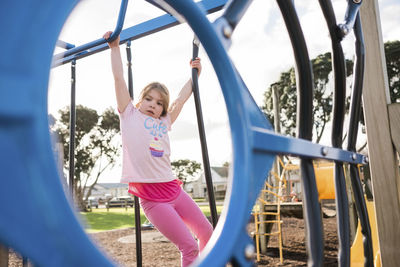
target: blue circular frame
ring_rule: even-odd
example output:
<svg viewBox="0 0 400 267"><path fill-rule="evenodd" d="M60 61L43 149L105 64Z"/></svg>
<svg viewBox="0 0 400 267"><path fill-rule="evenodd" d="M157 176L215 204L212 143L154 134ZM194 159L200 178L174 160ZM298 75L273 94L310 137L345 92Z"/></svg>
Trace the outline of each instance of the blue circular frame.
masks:
<svg viewBox="0 0 400 267"><path fill-rule="evenodd" d="M58 176L52 150L48 128L47 93L50 68L55 44L67 17L77 3L75 0L26 0L22 3L13 1L2 1L0 5L0 25L11 25L5 31L6 41L1 42L0 47L4 52L0 67L0 168L6 180L0 190L0 203L12 203L1 208L2 214L8 220L0 220L0 243L13 248L36 264L42 266L113 266L114 264L101 253L84 232L66 198ZM215 231L202 257L195 265L206 265L219 266L231 261L244 266L253 264L252 259L245 258L245 251L253 242L246 232L246 225L254 202L274 159L274 154L258 154L253 151L252 127L272 128L262 115L230 60L215 27L208 20L205 13L191 1L179 1L165 1L186 19L204 46L214 66L226 101L232 133L233 151L233 175L230 182L225 208Z"/></svg>

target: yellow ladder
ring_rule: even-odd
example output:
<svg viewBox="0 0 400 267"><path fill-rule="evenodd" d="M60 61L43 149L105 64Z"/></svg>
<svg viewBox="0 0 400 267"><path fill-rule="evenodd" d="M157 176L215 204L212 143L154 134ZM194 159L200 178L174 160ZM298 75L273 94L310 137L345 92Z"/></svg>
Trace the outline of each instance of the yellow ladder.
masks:
<svg viewBox="0 0 400 267"><path fill-rule="evenodd" d="M259 197L258 201L263 205L257 205L253 212L255 228L254 234L256 239L256 245L257 261L260 261L260 236L271 236L276 235L278 236L279 248L280 262L283 263L282 242L282 234L281 227L282 223L280 211L281 202L282 202L283 189L286 188L286 182L285 175L286 171L292 169L292 165L289 161L286 165L279 157L278 159L280 163L283 168L282 173L279 178L278 174L271 172L271 174L278 182L278 186L274 187L267 182L265 184L265 189L261 190L260 196L267 194L271 195L277 200L274 202L270 202L266 201L263 197ZM278 229L277 231L268 233L261 233L258 226L262 224L276 224ZM272 204L277 206L276 212L270 211L265 211L265 205L270 205ZM272 215L277 219L271 220L261 220L258 218L262 218L267 215ZM260 206L262 206L261 210Z"/></svg>

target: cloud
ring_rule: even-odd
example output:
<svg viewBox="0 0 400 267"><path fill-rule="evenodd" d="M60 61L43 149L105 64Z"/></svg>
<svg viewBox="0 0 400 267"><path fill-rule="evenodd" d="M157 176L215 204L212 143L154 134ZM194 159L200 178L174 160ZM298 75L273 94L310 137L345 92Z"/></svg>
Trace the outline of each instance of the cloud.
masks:
<svg viewBox="0 0 400 267"><path fill-rule="evenodd" d="M218 125L214 125L211 130L207 130L206 134L208 154L210 163L213 166L221 166L225 162L230 161L232 156L232 150L230 133L228 124L220 124ZM171 160L186 159L197 160L195 161L202 162L203 159L200 140L198 136L194 135L190 136L193 138L185 138L173 139L171 134L171 148L172 153L171 156Z"/></svg>

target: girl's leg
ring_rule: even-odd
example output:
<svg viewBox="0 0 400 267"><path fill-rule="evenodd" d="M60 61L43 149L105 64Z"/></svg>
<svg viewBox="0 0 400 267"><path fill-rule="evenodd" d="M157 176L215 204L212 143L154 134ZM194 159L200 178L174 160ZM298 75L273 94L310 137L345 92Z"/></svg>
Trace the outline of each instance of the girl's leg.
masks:
<svg viewBox="0 0 400 267"><path fill-rule="evenodd" d="M199 207L193 200L185 191L181 190L180 195L172 202L175 204L175 208L178 213L182 218L185 223L199 240L200 252L204 248L211 236L213 231L213 228L211 224L203 213Z"/></svg>
<svg viewBox="0 0 400 267"><path fill-rule="evenodd" d="M146 216L153 225L167 238L177 246L181 253L181 263L183 267L189 266L197 257L199 253L198 245L196 241L193 237L190 231L185 224L182 219L178 214L173 207L172 203L156 202L141 199L141 204L143 209Z"/></svg>

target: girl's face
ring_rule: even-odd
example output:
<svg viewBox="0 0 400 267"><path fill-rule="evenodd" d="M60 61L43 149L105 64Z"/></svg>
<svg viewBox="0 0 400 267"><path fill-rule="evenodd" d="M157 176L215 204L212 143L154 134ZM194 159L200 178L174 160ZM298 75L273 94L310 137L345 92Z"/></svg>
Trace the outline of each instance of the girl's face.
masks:
<svg viewBox="0 0 400 267"><path fill-rule="evenodd" d="M143 113L154 118L159 119L163 111L163 102L161 94L156 90L150 90L143 98L140 102L139 105L139 110Z"/></svg>

